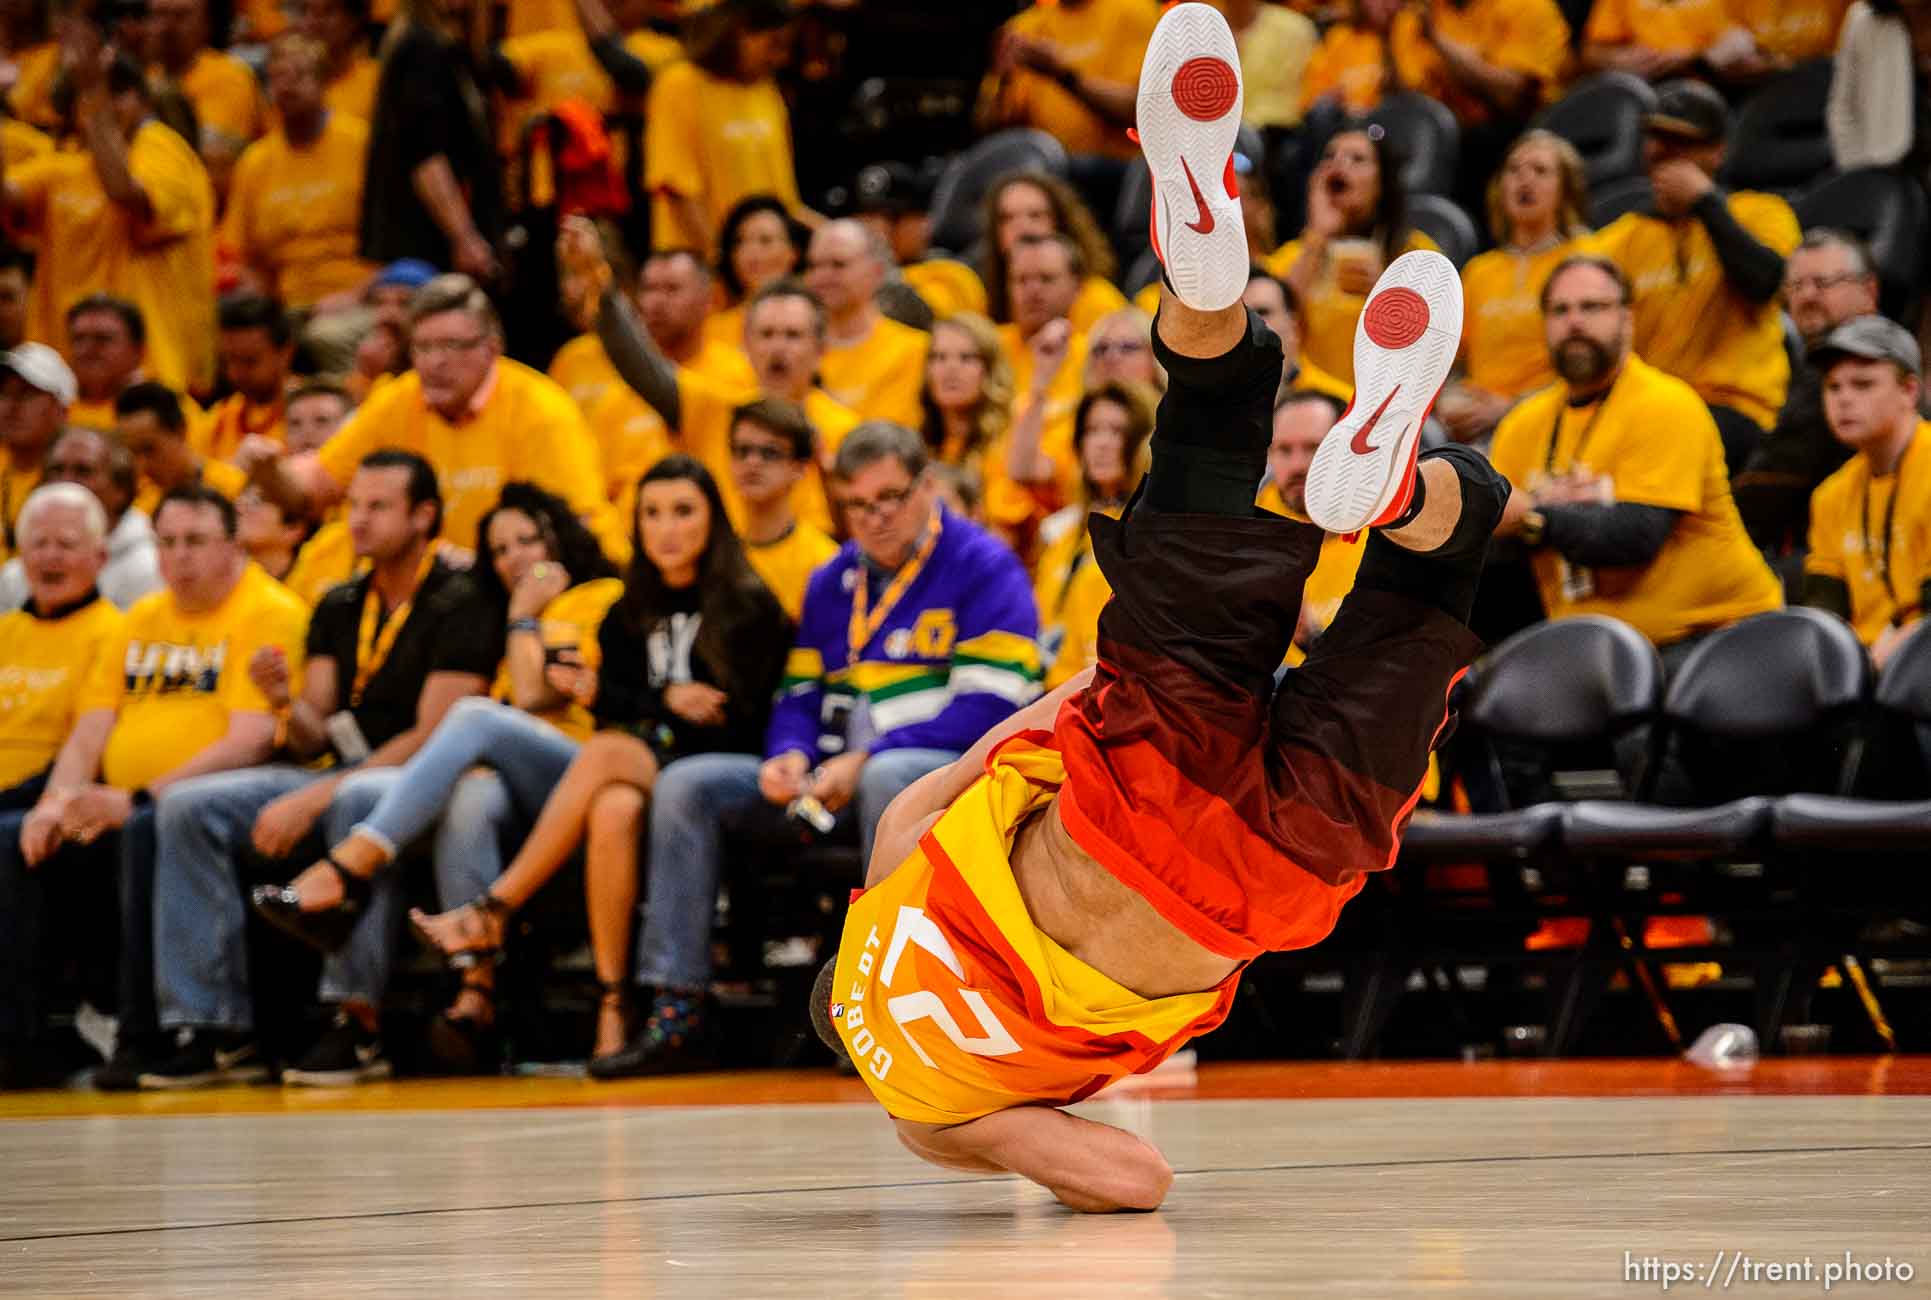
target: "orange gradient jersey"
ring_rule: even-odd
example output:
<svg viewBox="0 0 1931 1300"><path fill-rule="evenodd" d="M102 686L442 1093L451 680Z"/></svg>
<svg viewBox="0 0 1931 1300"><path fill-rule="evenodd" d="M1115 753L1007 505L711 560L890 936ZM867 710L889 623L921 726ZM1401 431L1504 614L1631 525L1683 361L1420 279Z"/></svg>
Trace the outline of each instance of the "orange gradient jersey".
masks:
<svg viewBox="0 0 1931 1300"><path fill-rule="evenodd" d="M1239 972L1211 990L1155 999L1142 998L1071 955L1033 925L1011 871L1010 849L1018 827L1057 793L1066 773L1047 732L1012 736L988 757L987 772L946 811L904 863L876 886L854 893L834 971L831 1017L861 1077L891 1116L949 1126L1017 1105L1074 1103L1127 1075L1149 1071L1190 1039L1219 1025L1230 1006Z"/></svg>

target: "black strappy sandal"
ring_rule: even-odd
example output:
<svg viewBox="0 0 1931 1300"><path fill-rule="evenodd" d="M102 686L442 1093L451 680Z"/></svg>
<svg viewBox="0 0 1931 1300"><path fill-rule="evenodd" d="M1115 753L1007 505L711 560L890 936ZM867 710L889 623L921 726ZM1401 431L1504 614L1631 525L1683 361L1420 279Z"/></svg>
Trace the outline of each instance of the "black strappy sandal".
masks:
<svg viewBox="0 0 1931 1300"><path fill-rule="evenodd" d="M345 945L367 905L372 887L370 879L351 873L330 852L322 859L336 874L342 884L343 896L339 902L321 909L305 910L301 905L300 896L290 884L257 886L251 893L250 902L255 913L273 926L325 955L334 953Z"/></svg>
<svg viewBox="0 0 1931 1300"><path fill-rule="evenodd" d="M442 959L452 968L460 971L483 965L494 965L500 963L503 957L502 941L453 953L447 951L436 941L432 933L411 917L411 928L419 942ZM465 906L496 919L499 930L506 938L511 914L511 908L491 892L486 891Z"/></svg>
<svg viewBox="0 0 1931 1300"><path fill-rule="evenodd" d="M494 1018L487 1022L475 1017L451 1016L446 1008L431 1021L427 1035L428 1054L438 1073L463 1076L493 1072L501 1054L501 1037ZM494 987L465 983L464 990L478 994L495 1007Z"/></svg>
<svg viewBox="0 0 1931 1300"><path fill-rule="evenodd" d="M631 986L620 980L607 982L599 981L600 995L596 1013L600 1017L606 1006L615 1006L623 1022L623 1033L619 1048L615 1052L589 1057L589 1063L592 1068L600 1061L605 1061L623 1054L630 1042L632 999Z"/></svg>

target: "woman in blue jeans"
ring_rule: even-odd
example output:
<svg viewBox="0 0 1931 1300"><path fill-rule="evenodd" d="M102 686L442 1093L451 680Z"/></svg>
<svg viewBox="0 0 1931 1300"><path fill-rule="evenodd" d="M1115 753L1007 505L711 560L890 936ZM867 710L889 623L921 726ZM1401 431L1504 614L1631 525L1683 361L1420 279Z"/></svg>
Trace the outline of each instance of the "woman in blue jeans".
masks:
<svg viewBox="0 0 1931 1300"><path fill-rule="evenodd" d="M594 645L598 626L625 588L594 538L562 499L527 482L511 482L478 527L489 562L476 568L475 579L506 613L509 630L506 654L491 696L460 700L353 832L267 904L313 912L338 904L345 890L337 871L359 879L373 875L434 827L450 808L461 780L479 766L490 768L513 806L532 820L595 726L592 714L546 679L547 661ZM466 972L458 996L431 1028L432 1052L450 1065L476 1060L493 1019L494 970L485 965ZM439 886L449 889L446 871L461 871L468 863L439 864Z"/></svg>
<svg viewBox="0 0 1931 1300"><path fill-rule="evenodd" d="M691 753L758 751L791 639L790 624L777 600L749 566L711 474L690 456L672 455L651 468L640 483L634 527L634 556L624 595L600 627L601 671L578 662L552 665L550 682L593 711L600 729L564 771L528 838L506 870L476 901L436 916L411 913L418 935L453 962L474 969L488 966L501 947L509 918L585 844L586 889L593 957L602 992L592 1061L622 1049L626 1034L627 963L638 889L638 849L646 800L662 764Z"/></svg>

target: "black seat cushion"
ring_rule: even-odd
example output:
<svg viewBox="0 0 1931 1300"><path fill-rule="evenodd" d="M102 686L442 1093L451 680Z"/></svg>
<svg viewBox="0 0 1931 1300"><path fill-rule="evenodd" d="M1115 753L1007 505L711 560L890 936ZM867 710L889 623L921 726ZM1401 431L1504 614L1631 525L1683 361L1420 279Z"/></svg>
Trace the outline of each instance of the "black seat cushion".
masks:
<svg viewBox="0 0 1931 1300"><path fill-rule="evenodd" d="M1750 796L1707 808L1674 808L1634 802L1583 801L1564 808L1561 831L1563 847L1576 852L1641 858L1646 855L1718 855L1740 851L1757 839L1769 823L1772 800L1759 796Z"/></svg>
<svg viewBox="0 0 1931 1300"><path fill-rule="evenodd" d="M1525 809L1496 813L1457 814L1418 809L1403 836L1403 859L1432 861L1526 859L1552 844L1561 823L1562 806L1554 804L1541 804Z"/></svg>
<svg viewBox="0 0 1931 1300"><path fill-rule="evenodd" d="M1931 858L1931 800L1897 801L1868 800L1801 793L1777 800L1771 814L1772 832L1777 844L1854 851L1921 851Z"/></svg>

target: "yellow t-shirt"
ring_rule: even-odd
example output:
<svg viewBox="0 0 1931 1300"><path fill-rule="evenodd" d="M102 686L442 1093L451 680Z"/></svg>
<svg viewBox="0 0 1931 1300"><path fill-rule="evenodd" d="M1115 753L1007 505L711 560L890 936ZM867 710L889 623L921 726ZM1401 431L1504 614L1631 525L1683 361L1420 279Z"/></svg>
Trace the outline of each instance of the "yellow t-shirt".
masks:
<svg viewBox="0 0 1931 1300"><path fill-rule="evenodd" d="M629 536L606 498L596 444L569 394L545 376L512 360L498 361L492 387L481 409L454 426L424 403L420 378L413 370L378 389L318 452L323 469L339 484L346 486L363 457L381 448L396 447L421 454L437 469L444 498L442 537L460 546L476 548L478 522L496 503L506 482L528 480L565 499L614 561L629 559Z"/></svg>
<svg viewBox="0 0 1931 1300"><path fill-rule="evenodd" d="M16 467L7 448L0 446L0 564L12 557L16 526L27 499L41 483L43 472L41 467Z"/></svg>
<svg viewBox="0 0 1931 1300"><path fill-rule="evenodd" d="M1354 383L1353 350L1355 327L1367 296L1343 292L1337 284L1331 266L1325 266L1317 276L1302 300L1300 358L1303 365L1312 365L1352 387ZM1285 244L1267 260L1267 270L1284 280L1301 257L1301 242L1297 239ZM1412 231L1400 252L1422 249L1440 251L1434 241L1421 231Z"/></svg>
<svg viewBox="0 0 1931 1300"><path fill-rule="evenodd" d="M512 0L507 6L507 35L512 38L520 38L539 33L581 31L580 24L573 0Z"/></svg>
<svg viewBox="0 0 1931 1300"><path fill-rule="evenodd" d="M1353 386L1310 363L1303 360L1289 386L1290 390L1318 392L1335 398L1345 404L1353 401Z"/></svg>
<svg viewBox="0 0 1931 1300"><path fill-rule="evenodd" d="M730 347L742 350L745 342L744 336L746 305L740 305L715 311L706 318L703 328L706 343Z"/></svg>
<svg viewBox="0 0 1931 1300"><path fill-rule="evenodd" d="M1731 289L1704 224L1692 217L1673 222L1631 212L1597 233L1588 243L1617 262L1630 278L1633 295L1633 346L1638 355L1655 367L1688 381L1708 403L1732 406L1768 430L1785 399L1789 375L1779 302L1752 303ZM1729 196L1728 208L1740 227L1787 258L1801 238L1801 227L1788 203L1774 195L1740 191Z"/></svg>
<svg viewBox="0 0 1931 1300"><path fill-rule="evenodd" d="M55 146L51 137L35 128L12 118L0 119L0 154L9 170L33 159L46 156L54 152Z"/></svg>
<svg viewBox="0 0 1931 1300"><path fill-rule="evenodd" d="M199 481L225 496L232 502L238 499L241 492L248 484L248 477L245 472L227 461L204 460L199 471ZM159 486L143 476L140 481L134 505L152 518L165 494Z"/></svg>
<svg viewBox="0 0 1931 1300"><path fill-rule="evenodd" d="M1039 3L1012 18L1004 29L1015 36L1051 43L1068 65L1084 75L1130 88L1137 84L1142 56L1161 11L1153 0L1090 0L1076 8ZM990 73L980 95L994 103L999 121L1034 127L1055 136L1071 154L1132 158L1137 150L1122 129L1105 121L1058 83L1033 71L1018 68L1001 80Z"/></svg>
<svg viewBox="0 0 1931 1300"><path fill-rule="evenodd" d="M1584 29L1584 43L1612 45L1636 44L1648 49L1677 54L1695 55L1705 49L1734 24L1730 10L1736 0L1596 0Z"/></svg>
<svg viewBox="0 0 1931 1300"><path fill-rule="evenodd" d="M345 520L336 520L320 527L301 548L283 583L312 609L330 589L352 579L367 563L356 558L353 541Z"/></svg>
<svg viewBox="0 0 1931 1300"><path fill-rule="evenodd" d="M231 713L270 713L267 700L249 678L248 663L262 647L280 647L297 674L303 658L309 609L291 592L250 562L227 599L212 611L193 615L180 611L171 592L165 589L138 600L127 612L124 631L96 661L95 671L80 701L80 712L111 708L118 714L102 757L102 780L115 787L134 790L166 775L226 735Z"/></svg>
<svg viewBox="0 0 1931 1300"><path fill-rule="evenodd" d="M89 293L104 292L128 299L142 311L147 326L146 367L150 377L179 389L205 389L214 382L215 334L213 241L216 199L205 168L187 142L159 122L149 121L138 130L128 150L128 167L151 201L152 217L141 223L107 198L88 152L57 152L10 170L7 181L19 192L27 230L39 236L41 252L28 314L28 336L58 348L65 343L65 313L70 304Z"/></svg>
<svg viewBox="0 0 1931 1300"><path fill-rule="evenodd" d="M363 179L369 129L362 119L331 112L318 138L306 148L295 148L280 128L246 148L231 180L222 229L223 243L268 278L276 295L290 307L307 308L329 294L359 288L374 271L358 254Z"/></svg>
<svg viewBox="0 0 1931 1300"><path fill-rule="evenodd" d="M799 619L807 585L812 573L836 555L839 544L819 529L800 521L782 539L758 546L747 541L744 547L747 559L794 623Z"/></svg>
<svg viewBox="0 0 1931 1300"><path fill-rule="evenodd" d="M263 436L279 444L286 444L285 404L279 400L266 407L257 407L240 393L233 393L210 409L204 418L190 425L188 440L193 449L210 461L231 463L243 439L249 436Z"/></svg>
<svg viewBox="0 0 1931 1300"><path fill-rule="evenodd" d="M1414 90L1446 103L1463 122L1486 122L1495 116L1487 101L1456 83L1439 53L1423 37L1419 15L1410 9L1397 14L1387 38L1367 28L1344 22L1331 27L1313 58L1303 83L1302 100L1304 107L1325 95L1336 94L1351 113L1367 113L1396 89ZM1569 59L1569 29L1553 0L1472 0L1463 8L1444 0L1433 0L1433 21L1441 36L1473 47L1488 63L1533 78L1545 103L1560 88ZM1388 84L1389 46L1398 86Z"/></svg>
<svg viewBox="0 0 1931 1300"><path fill-rule="evenodd" d="M917 429L921 418L920 397L923 385L925 358L930 339L925 332L880 316L865 339L855 344L825 347L819 369L820 382L828 394L866 419L888 420Z"/></svg>
<svg viewBox="0 0 1931 1300"><path fill-rule="evenodd" d="M230 55L209 49L201 52L179 82L180 89L193 106L202 137L202 146L218 141L237 151L264 132L268 108L259 82L252 70L244 63Z"/></svg>
<svg viewBox="0 0 1931 1300"><path fill-rule="evenodd" d="M653 214L653 243L659 249L682 246L701 236L703 248L713 248L725 216L740 199L757 194L774 194L792 210L799 207L788 110L774 80L749 84L714 77L688 62L673 65L656 78L647 97L645 139L645 187L658 197ZM706 216L703 232L685 233L660 195L667 190L694 200Z"/></svg>
<svg viewBox="0 0 1931 1300"><path fill-rule="evenodd" d="M78 716L77 703L103 652L118 648L125 618L108 600L98 597L85 606L56 618L40 618L25 608L0 615L0 792L17 785L50 767Z"/></svg>
<svg viewBox="0 0 1931 1300"><path fill-rule="evenodd" d="M988 304L987 291L978 273L965 263L947 258L931 258L901 268L901 274L904 280L932 311L938 321L965 311L985 314ZM737 326L741 336L742 322L740 317Z"/></svg>
<svg viewBox="0 0 1931 1300"><path fill-rule="evenodd" d="M1548 277L1557 265L1577 251L1575 241L1565 241L1532 255L1500 248L1473 257L1462 270L1465 306L1462 351L1466 382L1487 392L1513 399L1555 381L1544 330L1539 297Z"/></svg>
<svg viewBox="0 0 1931 1300"><path fill-rule="evenodd" d="M743 511L730 470L729 442L732 411L755 396L755 391L685 369L677 372L682 423L680 449L704 463L716 477L733 524L742 528ZM811 465L791 496L797 518L828 534L835 531L820 464L828 464L845 435L861 421L859 415L816 387L808 393L802 406L818 437L818 462Z"/></svg>
<svg viewBox="0 0 1931 1300"><path fill-rule="evenodd" d="M547 372L550 378L565 389L580 408L588 414L612 387L624 385L595 331L577 336L564 344L554 354Z"/></svg>
<svg viewBox="0 0 1931 1300"><path fill-rule="evenodd" d="M1731 13L1735 21L1751 31L1763 51L1792 62L1831 57L1836 49L1839 34L1851 0L1731 0Z"/></svg>
<svg viewBox="0 0 1931 1300"><path fill-rule="evenodd" d="M1873 477L1867 457L1855 455L1821 484L1812 495L1806 572L1843 581L1849 588L1853 626L1864 643L1872 645L1888 627L1907 625L1921 616L1920 592L1931 571L1931 453L1921 449L1931 442L1931 423L1921 421L1894 473Z"/></svg>
<svg viewBox="0 0 1931 1300"><path fill-rule="evenodd" d="M1781 605L1781 586L1745 532L1730 493L1721 440L1706 407L1687 384L1631 356L1606 398L1583 409L1567 405L1567 385L1557 384L1525 398L1499 424L1490 453L1493 465L1518 489L1530 489L1544 476L1580 467L1612 479L1613 499L1681 511L1673 532L1650 564L1638 567L1576 569L1549 547L1536 552L1532 563L1549 617L1593 612L1620 618L1661 646Z"/></svg>
<svg viewBox="0 0 1931 1300"><path fill-rule="evenodd" d="M380 62L364 54L357 54L343 73L328 83L323 92L323 101L331 114L356 118L366 125L372 118L380 80Z"/></svg>
<svg viewBox="0 0 1931 1300"><path fill-rule="evenodd" d="M1075 334L1084 335L1101 319L1128 305L1127 299L1114 284L1098 276L1087 276L1067 314L1067 319Z"/></svg>
<svg viewBox="0 0 1931 1300"><path fill-rule="evenodd" d="M1243 122L1256 128L1295 126L1302 120L1302 81L1320 36L1308 17L1276 5L1262 5L1249 29L1237 36L1243 88Z"/></svg>
<svg viewBox="0 0 1931 1300"><path fill-rule="evenodd" d="M53 106L53 91L60 72L60 46L55 40L27 48L14 55L12 61L16 70L15 80L7 96L7 104L16 119L48 132L60 131L63 125Z"/></svg>
<svg viewBox="0 0 1931 1300"><path fill-rule="evenodd" d="M1077 492L1079 467L1073 453L1074 417L1083 392L1083 377L1087 359L1086 334L1074 331L1064 362L1046 392L1046 406L1040 439L1041 452L1053 461L1058 471L1056 489L1062 499L1071 499ZM983 451L984 511L987 521L1006 530L1020 527L1035 516L1049 512L1034 492L1013 481L1007 470L1008 435L1003 433ZM1016 324L997 327L999 336L1013 370L1016 398L1013 419L1017 420L1032 384L1034 360Z"/></svg>
<svg viewBox="0 0 1931 1300"><path fill-rule="evenodd" d="M660 415L634 391L620 381L608 388L584 414L600 451L607 497L618 506L621 520L628 526L633 513L635 488L644 473L674 449L672 438Z"/></svg>
<svg viewBox="0 0 1931 1300"><path fill-rule="evenodd" d="M604 578L582 583L559 594L544 608L540 616L542 641L546 650L568 649L576 652L584 664L594 670L600 666L602 653L597 631L609 610L625 593L622 579ZM558 708L531 713L573 739L586 740L596 731L595 720L590 711L571 701ZM507 660L500 668L491 691L492 698L507 702L512 696Z"/></svg>

